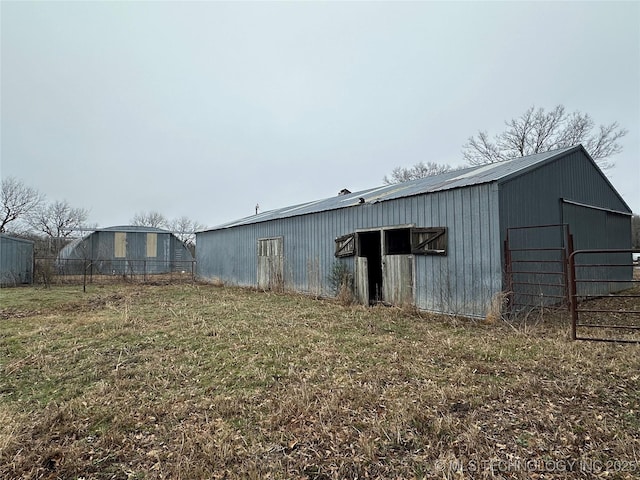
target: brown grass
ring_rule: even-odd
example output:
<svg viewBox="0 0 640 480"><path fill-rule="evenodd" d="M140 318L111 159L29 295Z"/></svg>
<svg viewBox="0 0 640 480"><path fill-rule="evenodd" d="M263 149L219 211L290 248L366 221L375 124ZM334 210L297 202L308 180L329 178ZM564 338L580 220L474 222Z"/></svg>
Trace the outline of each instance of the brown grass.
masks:
<svg viewBox="0 0 640 480"><path fill-rule="evenodd" d="M542 319L533 324L476 322L431 316L397 308L346 306L334 301L208 285L149 286L148 285L92 287L86 295L71 287L3 290L0 311L0 478L171 479L218 478L431 478L438 479L479 478L637 478L640 471L640 347L567 341L568 318Z"/></svg>

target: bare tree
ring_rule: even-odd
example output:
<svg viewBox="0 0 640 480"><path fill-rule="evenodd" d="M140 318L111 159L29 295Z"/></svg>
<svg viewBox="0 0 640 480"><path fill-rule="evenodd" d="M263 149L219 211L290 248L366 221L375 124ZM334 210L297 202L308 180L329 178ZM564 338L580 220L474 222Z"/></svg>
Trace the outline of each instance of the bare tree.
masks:
<svg viewBox="0 0 640 480"><path fill-rule="evenodd" d="M29 214L39 207L44 200L44 196L34 189L25 185L24 183L17 179L12 177L8 177L2 180L1 189L0 232L5 232L7 225L12 222L21 220L26 221Z"/></svg>
<svg viewBox="0 0 640 480"><path fill-rule="evenodd" d="M141 226L153 227L158 228L166 228L169 222L165 216L158 212L154 211L144 212L136 213L131 221L132 225Z"/></svg>
<svg viewBox="0 0 640 480"><path fill-rule="evenodd" d="M184 216L168 221L168 228L188 247L193 247L195 244L195 232L204 228L205 226Z"/></svg>
<svg viewBox="0 0 640 480"><path fill-rule="evenodd" d="M487 131L479 131L476 137L470 137L463 147L463 156L469 165L481 165L504 161L509 159L571 146L581 143L602 169L607 169L615 166L610 157L622 151L619 140L629 132L620 127L617 122L601 126L594 132L595 123L588 114L579 112L567 113L564 106L559 105L548 112L541 108L530 107L519 117L506 122L506 129L491 139Z"/></svg>
<svg viewBox="0 0 640 480"><path fill-rule="evenodd" d="M82 229L88 217L88 210L81 208L77 208L71 207L67 200L62 201L56 201L47 205L41 205L34 213L30 215L29 222L34 229L54 241L54 247L55 253L61 249L64 241L71 237L73 233Z"/></svg>
<svg viewBox="0 0 640 480"><path fill-rule="evenodd" d="M389 177L385 175L383 181L385 185L395 184L408 181L449 172L454 169L454 168L449 165L430 162L420 162L411 167L395 167L392 171Z"/></svg>

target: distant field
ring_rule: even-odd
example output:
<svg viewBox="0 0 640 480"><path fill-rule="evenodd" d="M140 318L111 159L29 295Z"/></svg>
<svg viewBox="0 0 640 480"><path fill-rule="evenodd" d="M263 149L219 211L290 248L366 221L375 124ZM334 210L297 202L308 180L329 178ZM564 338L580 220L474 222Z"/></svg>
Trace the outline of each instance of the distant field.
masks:
<svg viewBox="0 0 640 480"><path fill-rule="evenodd" d="M640 478L640 350L639 346L567 341L569 326L567 318L532 316L518 323L487 323L430 316L396 308L343 306L333 301L207 285L175 285L89 286L85 295L78 286L4 289L0 291L0 478L85 479L135 479L274 478L278 479L409 478L457 479L468 478Z"/></svg>

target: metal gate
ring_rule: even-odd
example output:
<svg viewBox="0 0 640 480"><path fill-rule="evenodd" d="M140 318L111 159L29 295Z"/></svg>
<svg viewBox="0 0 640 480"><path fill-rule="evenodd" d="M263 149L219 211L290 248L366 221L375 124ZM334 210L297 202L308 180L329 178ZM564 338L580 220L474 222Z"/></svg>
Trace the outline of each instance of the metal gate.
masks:
<svg viewBox="0 0 640 480"><path fill-rule="evenodd" d="M589 250L577 250L569 255L568 262L570 293L570 308L572 320L571 334L572 340L584 340L629 343L640 343L640 266L633 265L632 253L640 253L639 249L591 249ZM585 332L597 332L590 336Z"/></svg>
<svg viewBox="0 0 640 480"><path fill-rule="evenodd" d="M504 244L505 276L509 311L514 312L536 308L557 307L567 308L569 302L568 287L567 259L573 248L573 239L567 224L542 225L508 228Z"/></svg>

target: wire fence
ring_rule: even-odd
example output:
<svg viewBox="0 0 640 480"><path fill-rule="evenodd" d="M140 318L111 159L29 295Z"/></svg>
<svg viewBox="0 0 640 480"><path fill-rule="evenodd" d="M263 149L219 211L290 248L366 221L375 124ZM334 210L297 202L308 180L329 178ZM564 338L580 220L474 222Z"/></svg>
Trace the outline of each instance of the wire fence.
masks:
<svg viewBox="0 0 640 480"><path fill-rule="evenodd" d="M149 283L175 283L184 282L191 283L195 281L196 273L196 261L190 260L119 259L62 259L43 257L34 259L34 272L33 279L35 284L48 285L71 284L82 284Z"/></svg>

